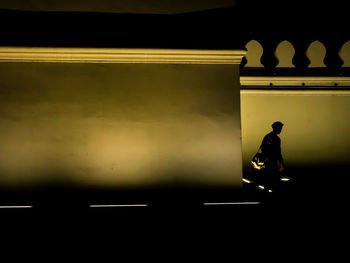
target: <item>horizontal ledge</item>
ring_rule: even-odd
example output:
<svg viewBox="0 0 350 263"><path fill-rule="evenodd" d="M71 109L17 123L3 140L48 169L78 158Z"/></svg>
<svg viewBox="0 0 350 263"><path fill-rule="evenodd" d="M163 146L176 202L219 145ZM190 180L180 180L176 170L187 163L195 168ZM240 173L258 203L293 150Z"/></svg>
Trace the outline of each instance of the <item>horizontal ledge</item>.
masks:
<svg viewBox="0 0 350 263"><path fill-rule="evenodd" d="M59 48L37 47L0 47L0 62L55 62L78 63L153 63L176 64L239 64L246 53L244 50L211 50L179 49L139 49L127 48L123 49L117 48Z"/></svg>
<svg viewBox="0 0 350 263"><path fill-rule="evenodd" d="M315 86L327 87L342 86L350 86L350 77L293 77L278 77L270 76L272 77L266 76L240 76L240 82L242 86L275 86L282 87L299 86L303 87L308 86L310 87Z"/></svg>
<svg viewBox="0 0 350 263"><path fill-rule="evenodd" d="M289 95L308 96L350 96L350 90L338 90L340 89L332 90L323 90L319 89L311 90L302 90L304 89L297 90L281 89L277 90L269 89L250 89L244 90L246 89L241 89L240 93L242 94L240 95L274 95L278 96L281 95L285 96Z"/></svg>

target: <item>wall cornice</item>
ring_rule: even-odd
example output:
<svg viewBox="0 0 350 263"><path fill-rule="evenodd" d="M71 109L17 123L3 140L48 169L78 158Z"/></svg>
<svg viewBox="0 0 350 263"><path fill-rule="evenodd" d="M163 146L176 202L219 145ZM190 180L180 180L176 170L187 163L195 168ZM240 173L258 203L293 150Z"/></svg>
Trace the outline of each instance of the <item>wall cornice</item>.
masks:
<svg viewBox="0 0 350 263"><path fill-rule="evenodd" d="M117 48L59 48L37 47L0 47L0 62L39 62L92 63L149 63L172 64L239 64L246 53L244 50L212 50L180 49L137 49L129 48L125 49Z"/></svg>

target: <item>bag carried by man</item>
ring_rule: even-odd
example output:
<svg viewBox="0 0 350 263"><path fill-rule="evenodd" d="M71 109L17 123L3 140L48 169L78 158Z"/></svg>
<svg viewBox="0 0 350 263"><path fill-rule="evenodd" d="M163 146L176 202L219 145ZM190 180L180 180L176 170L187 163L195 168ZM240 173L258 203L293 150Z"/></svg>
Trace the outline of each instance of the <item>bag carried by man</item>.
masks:
<svg viewBox="0 0 350 263"><path fill-rule="evenodd" d="M254 169L258 170L262 170L265 169L265 159L266 159L261 150L261 146L258 151L254 156L251 161L252 164Z"/></svg>

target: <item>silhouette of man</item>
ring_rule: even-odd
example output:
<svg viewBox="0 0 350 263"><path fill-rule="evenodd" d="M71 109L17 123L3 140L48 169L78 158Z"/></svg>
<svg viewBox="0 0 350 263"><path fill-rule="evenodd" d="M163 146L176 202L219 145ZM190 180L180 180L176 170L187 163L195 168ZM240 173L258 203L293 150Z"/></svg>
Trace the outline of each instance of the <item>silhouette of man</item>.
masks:
<svg viewBox="0 0 350 263"><path fill-rule="evenodd" d="M284 162L281 151L281 141L278 135L281 133L284 124L278 121L272 124L272 132L268 133L264 138L261 145L261 152L265 158L265 162L264 181L267 187L274 188L279 183L280 179L280 173L284 171Z"/></svg>

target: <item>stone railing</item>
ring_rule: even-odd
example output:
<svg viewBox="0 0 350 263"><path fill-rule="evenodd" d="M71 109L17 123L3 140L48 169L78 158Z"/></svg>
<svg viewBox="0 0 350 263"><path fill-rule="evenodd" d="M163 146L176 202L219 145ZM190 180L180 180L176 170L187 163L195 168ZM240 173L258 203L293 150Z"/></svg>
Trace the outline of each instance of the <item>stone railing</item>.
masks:
<svg viewBox="0 0 350 263"><path fill-rule="evenodd" d="M272 40L254 39L247 42L245 46L247 50L247 54L241 64L241 76L265 75L270 76L324 76L350 76L350 40Z"/></svg>

